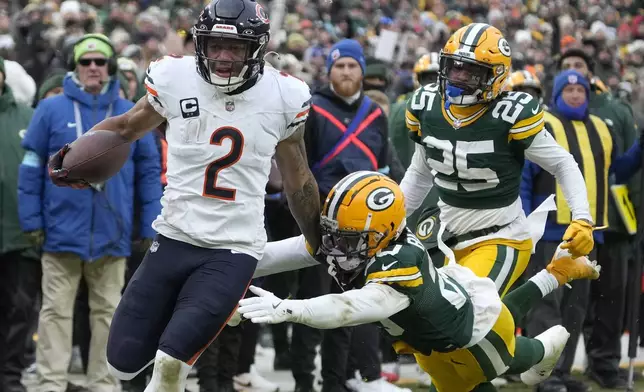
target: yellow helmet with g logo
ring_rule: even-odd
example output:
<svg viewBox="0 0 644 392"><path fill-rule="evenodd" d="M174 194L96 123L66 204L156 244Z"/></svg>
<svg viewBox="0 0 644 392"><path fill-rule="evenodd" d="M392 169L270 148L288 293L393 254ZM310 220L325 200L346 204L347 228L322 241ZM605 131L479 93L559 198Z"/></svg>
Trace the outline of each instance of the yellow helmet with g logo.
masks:
<svg viewBox="0 0 644 392"><path fill-rule="evenodd" d="M437 75L439 70L439 53L435 52L431 52L420 57L417 61L414 66L413 72L413 78L416 85L417 83L417 87L423 86L427 84L436 82Z"/></svg>
<svg viewBox="0 0 644 392"><path fill-rule="evenodd" d="M414 66L413 70L414 74L419 74L425 72L438 72L439 68L439 53L435 52L430 52L432 53L425 54L418 59Z"/></svg>
<svg viewBox="0 0 644 392"><path fill-rule="evenodd" d="M511 50L510 45L497 28L483 23L473 23L459 29L450 38L440 53L440 64L439 79L440 91L445 100L455 105L467 106L492 101L501 93L511 67Z"/></svg>
<svg viewBox="0 0 644 392"><path fill-rule="evenodd" d="M519 70L521 71L516 71L511 74L506 85L506 91L514 91L521 90L525 88L531 88L536 90L539 96L534 97L538 99L542 96L542 86L539 79L534 75L530 72L526 70Z"/></svg>
<svg viewBox="0 0 644 392"><path fill-rule="evenodd" d="M406 222L406 214L404 206L404 196L397 183L381 173L366 171L360 171L348 175L334 186L327 197L321 212L322 243L320 249L323 255L327 256L327 261L335 267L337 278L345 281L355 279L368 260L375 256L377 252L387 247L392 240L398 237L405 228Z"/></svg>

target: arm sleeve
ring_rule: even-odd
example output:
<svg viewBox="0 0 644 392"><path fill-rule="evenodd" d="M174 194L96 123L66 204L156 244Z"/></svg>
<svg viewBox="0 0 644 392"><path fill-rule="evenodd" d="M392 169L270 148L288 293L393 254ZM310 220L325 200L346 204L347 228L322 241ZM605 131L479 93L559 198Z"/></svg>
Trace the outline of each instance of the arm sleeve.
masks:
<svg viewBox="0 0 644 392"><path fill-rule="evenodd" d="M525 151L525 157L555 176L557 182L560 184L566 200L572 212L572 220L585 219L592 222L592 218L590 214L586 185L583 177L577 163L569 152L559 145L550 134L545 130L541 130L534 138L531 144Z"/></svg>
<svg viewBox="0 0 644 392"><path fill-rule="evenodd" d="M167 81L172 81L176 80L176 76L173 71L174 58L167 56L161 58L150 63L145 75L144 84L147 91L147 97L148 101L159 114L167 119L173 117L170 106L167 100L169 86Z"/></svg>
<svg viewBox="0 0 644 392"><path fill-rule="evenodd" d="M412 157L411 163L406 172L401 182L400 186L405 198L405 204L407 216L412 215L422 204L433 185L433 176L426 160L424 148L416 143L415 151Z"/></svg>
<svg viewBox="0 0 644 392"><path fill-rule="evenodd" d="M284 121L285 127L282 133L282 140L289 138L301 125L305 125L310 112L311 96L309 87L303 82L295 77L285 74L279 79L282 84L282 89L286 90L282 96L284 100Z"/></svg>
<svg viewBox="0 0 644 392"><path fill-rule="evenodd" d="M23 231L28 232L43 229L44 225L42 212L43 194L47 173L46 167L49 153L49 107L46 100L39 104L31 120L21 146L26 150L23 160L19 167L18 182L18 197L20 201L18 211L20 224Z"/></svg>
<svg viewBox="0 0 644 392"><path fill-rule="evenodd" d="M320 265L307 249L304 236L301 235L296 237L292 237L284 240L268 242L265 247L263 256L258 263L253 278L256 278L293 270Z"/></svg>
<svg viewBox="0 0 644 392"><path fill-rule="evenodd" d="M642 158L642 151L638 140L622 155L614 158L610 169L615 175L615 179L616 183L621 184L626 183L635 172L640 169Z"/></svg>
<svg viewBox="0 0 644 392"><path fill-rule="evenodd" d="M147 134L137 142L134 158L136 178L136 188L137 196L141 203L141 238L154 238L155 232L152 228L152 223L161 212L161 207L160 200L162 195L161 172L161 158L157 146L155 138L156 134L152 132Z"/></svg>
<svg viewBox="0 0 644 392"><path fill-rule="evenodd" d="M529 161L525 161L525 163L522 172L522 179L520 187L520 195L522 203L522 206L526 216L528 216L532 211L532 205L533 183L534 174L533 172L536 165Z"/></svg>
<svg viewBox="0 0 644 392"><path fill-rule="evenodd" d="M390 286L379 284L368 284L360 289L347 291L341 294L331 294L310 299L295 301L300 304L293 313L292 321L310 326L319 329L331 329L340 327L360 325L384 320L408 307L411 302L408 296L399 292Z"/></svg>

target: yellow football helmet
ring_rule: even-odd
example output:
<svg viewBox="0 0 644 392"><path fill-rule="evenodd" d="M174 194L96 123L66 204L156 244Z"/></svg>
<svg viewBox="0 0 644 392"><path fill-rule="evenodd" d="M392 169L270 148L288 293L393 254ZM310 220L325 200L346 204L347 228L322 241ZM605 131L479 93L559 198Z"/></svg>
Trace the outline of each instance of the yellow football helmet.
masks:
<svg viewBox="0 0 644 392"><path fill-rule="evenodd" d="M321 213L322 242L320 249L323 255L327 257L327 261L335 267L335 276L342 285L354 279L361 271L365 264L381 250L387 247L391 241L399 236L406 226L406 216L403 194L397 183L381 173L368 171L360 171L348 175L337 183L328 194Z"/></svg>
<svg viewBox="0 0 644 392"><path fill-rule="evenodd" d="M472 23L457 30L450 38L440 53L439 87L443 98L451 104L462 106L467 106L492 101L501 93L511 67L511 50L510 45L497 28L483 23Z"/></svg>
<svg viewBox="0 0 644 392"><path fill-rule="evenodd" d="M439 69L439 53L435 52L431 52L420 57L414 65L413 73L413 78L416 88L427 84L436 82Z"/></svg>
<svg viewBox="0 0 644 392"><path fill-rule="evenodd" d="M522 70L513 72L508 79L505 90L508 91L523 91L523 89L527 88L534 89L537 93L539 95L533 98L541 99L543 93L543 89L538 77L526 70Z"/></svg>

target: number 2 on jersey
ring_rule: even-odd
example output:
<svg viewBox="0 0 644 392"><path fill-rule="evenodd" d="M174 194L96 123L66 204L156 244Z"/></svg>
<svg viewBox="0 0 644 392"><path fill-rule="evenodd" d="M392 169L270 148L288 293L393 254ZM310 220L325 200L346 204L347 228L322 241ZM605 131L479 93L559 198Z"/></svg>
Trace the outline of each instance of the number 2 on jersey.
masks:
<svg viewBox="0 0 644 392"><path fill-rule="evenodd" d="M234 189L222 187L216 185L218 175L220 171L233 165L239 160L243 151L244 142L244 138L242 134L238 129L231 127L222 127L215 130L211 136L210 141L210 145L221 145L225 139L230 140L231 144L229 152L224 156L211 162L206 169L203 190L203 196L212 198L216 198L231 201L235 200L236 190Z"/></svg>

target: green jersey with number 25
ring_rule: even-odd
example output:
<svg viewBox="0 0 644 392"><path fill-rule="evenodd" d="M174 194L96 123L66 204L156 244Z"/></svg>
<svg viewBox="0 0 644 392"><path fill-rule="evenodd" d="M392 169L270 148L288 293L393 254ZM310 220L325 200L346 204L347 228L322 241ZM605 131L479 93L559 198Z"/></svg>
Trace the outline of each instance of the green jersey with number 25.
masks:
<svg viewBox="0 0 644 392"><path fill-rule="evenodd" d="M505 207L515 202L518 197L525 150L530 146L535 135L541 131L544 125L543 112L538 102L529 94L522 92L504 92L496 99L464 118L457 117L450 108L446 109L444 101L439 93L437 84L430 84L417 89L407 104L406 123L412 139L424 147L428 165L431 169L440 198L447 204L458 208L477 209L488 209Z"/></svg>

